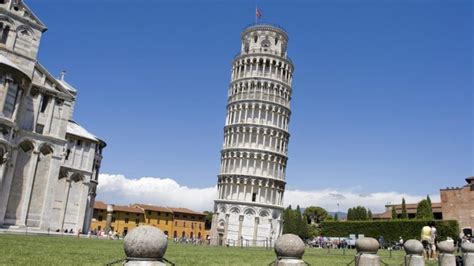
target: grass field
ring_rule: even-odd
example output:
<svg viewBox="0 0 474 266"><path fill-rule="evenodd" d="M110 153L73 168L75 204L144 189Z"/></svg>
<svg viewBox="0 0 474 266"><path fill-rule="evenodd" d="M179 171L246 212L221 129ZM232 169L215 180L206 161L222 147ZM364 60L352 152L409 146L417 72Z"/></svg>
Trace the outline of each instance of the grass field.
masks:
<svg viewBox="0 0 474 266"><path fill-rule="evenodd" d="M54 236L35 236L0 234L0 265L103 265L124 258L123 241L119 240L107 240ZM273 250L261 248L249 248L198 246L169 243L165 258L177 265L267 265L276 259ZM346 265L354 258L355 250L346 250L345 255L342 250L324 250L308 248L303 259L311 265ZM383 262L392 265L402 265L404 251L393 251L391 259L388 251L380 251Z"/></svg>

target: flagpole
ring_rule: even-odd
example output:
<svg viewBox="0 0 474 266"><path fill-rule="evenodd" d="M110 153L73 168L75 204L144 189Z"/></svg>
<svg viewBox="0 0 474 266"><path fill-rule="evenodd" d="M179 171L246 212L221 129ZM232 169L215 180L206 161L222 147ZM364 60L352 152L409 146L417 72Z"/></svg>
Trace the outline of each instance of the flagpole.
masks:
<svg viewBox="0 0 474 266"><path fill-rule="evenodd" d="M257 15L258 11L258 7L256 4L255 15L255 24L259 23L258 22L258 16Z"/></svg>

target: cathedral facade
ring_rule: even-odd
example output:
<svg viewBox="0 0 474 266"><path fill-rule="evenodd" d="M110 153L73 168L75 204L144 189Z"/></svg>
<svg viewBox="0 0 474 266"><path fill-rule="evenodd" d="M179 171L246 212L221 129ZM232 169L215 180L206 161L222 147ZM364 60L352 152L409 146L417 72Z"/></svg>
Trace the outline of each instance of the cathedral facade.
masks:
<svg viewBox="0 0 474 266"><path fill-rule="evenodd" d="M216 245L261 246L272 246L282 231L283 223L282 215L289 136L288 127L291 113L290 104L292 90L291 86L294 68L293 63L287 55L288 36L285 30L277 26L265 24L255 24L245 29L241 35L241 52L233 59L231 81L228 92L227 116L224 131L224 142L221 154L221 165L218 180L218 197L215 201L214 213L211 234L211 242Z"/></svg>
<svg viewBox="0 0 474 266"><path fill-rule="evenodd" d="M77 93L76 89L64 80L64 73L56 79L46 68L37 61L37 55L41 38L47 28L22 0L0 0L0 228L27 228L32 230L51 231L76 230L88 231L93 209L103 148L106 143L90 133L73 120L73 111Z"/></svg>

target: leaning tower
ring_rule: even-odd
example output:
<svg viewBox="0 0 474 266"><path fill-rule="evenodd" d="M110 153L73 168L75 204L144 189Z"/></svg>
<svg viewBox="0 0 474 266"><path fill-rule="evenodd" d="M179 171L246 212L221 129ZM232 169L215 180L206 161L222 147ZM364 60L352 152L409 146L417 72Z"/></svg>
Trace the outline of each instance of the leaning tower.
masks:
<svg viewBox="0 0 474 266"><path fill-rule="evenodd" d="M287 55L288 36L285 30L277 26L265 24L256 24L246 28L241 35L241 51L232 62L231 81L228 92L227 115L224 130L224 142L221 154L220 174L218 176L218 196L215 203L211 235L211 242L215 245L230 245L257 246L272 245L277 237L281 235L283 223L282 217L288 142L289 138L288 127L290 116L291 85L294 68L293 63Z"/></svg>

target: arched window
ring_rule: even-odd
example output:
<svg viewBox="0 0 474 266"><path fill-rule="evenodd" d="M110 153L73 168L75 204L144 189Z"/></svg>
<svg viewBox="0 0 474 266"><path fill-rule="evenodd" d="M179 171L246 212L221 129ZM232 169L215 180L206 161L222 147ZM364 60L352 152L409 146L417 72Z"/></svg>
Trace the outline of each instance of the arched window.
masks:
<svg viewBox="0 0 474 266"><path fill-rule="evenodd" d="M256 34L254 37L254 42L256 43L258 40L258 36Z"/></svg>
<svg viewBox="0 0 474 266"><path fill-rule="evenodd" d="M25 153L27 153L33 150L34 148L33 144L32 143L28 141L25 141L21 143L20 142L19 146L21 150Z"/></svg>
<svg viewBox="0 0 474 266"><path fill-rule="evenodd" d="M5 44L7 43L8 36L9 34L10 28L8 25L4 27L2 27L2 32L1 36L0 43Z"/></svg>
<svg viewBox="0 0 474 266"><path fill-rule="evenodd" d="M185 231L182 231L182 236L183 238L187 235L185 235Z"/></svg>

